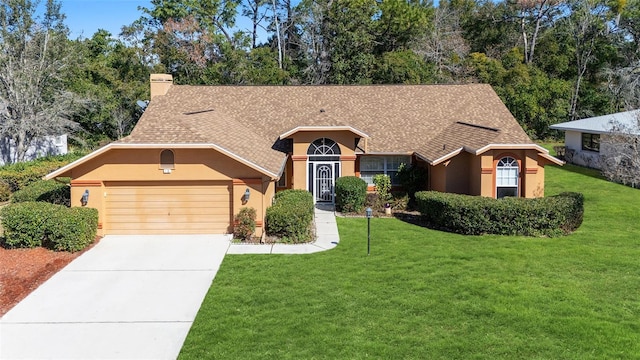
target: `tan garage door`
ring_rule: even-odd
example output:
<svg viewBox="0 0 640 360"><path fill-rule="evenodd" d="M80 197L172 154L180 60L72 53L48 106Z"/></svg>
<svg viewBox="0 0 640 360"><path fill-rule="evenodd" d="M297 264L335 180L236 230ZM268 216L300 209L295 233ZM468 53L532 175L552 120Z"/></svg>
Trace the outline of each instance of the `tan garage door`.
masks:
<svg viewBox="0 0 640 360"><path fill-rule="evenodd" d="M231 182L109 182L105 184L106 189L105 206L105 229L107 234L196 234L227 233L231 231L232 216L231 211Z"/></svg>

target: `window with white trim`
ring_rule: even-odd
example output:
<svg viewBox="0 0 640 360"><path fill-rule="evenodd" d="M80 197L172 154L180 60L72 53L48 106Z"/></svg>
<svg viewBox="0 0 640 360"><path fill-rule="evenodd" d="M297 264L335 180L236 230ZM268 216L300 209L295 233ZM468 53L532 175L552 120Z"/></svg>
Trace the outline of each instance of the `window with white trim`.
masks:
<svg viewBox="0 0 640 360"><path fill-rule="evenodd" d="M370 185L374 185L373 181L373 177L378 174L385 174L390 176L392 185L399 185L396 175L401 164L403 163L408 165L410 162L410 156L362 156L360 159L360 177Z"/></svg>
<svg viewBox="0 0 640 360"><path fill-rule="evenodd" d="M277 185L275 185L279 188L283 188L287 187L287 174L286 167L285 167L280 178L277 182Z"/></svg>
<svg viewBox="0 0 640 360"><path fill-rule="evenodd" d="M503 157L498 162L496 168L496 198L511 197L518 197L518 188L519 168L517 160L512 157Z"/></svg>

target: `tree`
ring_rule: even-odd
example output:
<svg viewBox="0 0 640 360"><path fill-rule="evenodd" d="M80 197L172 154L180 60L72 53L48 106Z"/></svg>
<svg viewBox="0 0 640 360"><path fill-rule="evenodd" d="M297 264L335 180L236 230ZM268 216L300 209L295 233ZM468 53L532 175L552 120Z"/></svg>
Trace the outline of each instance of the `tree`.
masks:
<svg viewBox="0 0 640 360"><path fill-rule="evenodd" d="M571 120L575 120L578 115L578 104L582 82L587 71L592 63L597 60L595 55L599 41L604 36L606 29L605 20L606 8L600 0L578 0L571 4L572 10L571 15L566 18L566 30L568 33L575 56L575 67L576 71L575 86L573 91L570 105L569 116Z"/></svg>
<svg viewBox="0 0 640 360"><path fill-rule="evenodd" d="M602 156L601 161L603 175L609 180L633 187L640 187L640 117L637 117L633 124L627 124L617 121L610 123L610 133L601 135L601 142L600 147Z"/></svg>
<svg viewBox="0 0 640 360"><path fill-rule="evenodd" d="M60 13L60 4L54 0L48 0L45 7L45 13L42 19L36 18L36 12L39 2L32 2L28 0L2 1L0 8L0 154L6 163L23 162L29 147L39 138L51 135L60 135L76 128L76 124L70 120L75 108L77 98L64 88L65 75L74 62L67 39L67 30L63 23L64 15Z"/></svg>
<svg viewBox="0 0 640 360"><path fill-rule="evenodd" d="M461 23L461 10L456 9L443 0L435 11L432 22L428 28L425 34L416 47L417 52L422 55L427 62L434 64L436 73L436 82L443 83L458 82L463 80L465 71L464 61L467 57L469 52L469 46L467 42L464 38Z"/></svg>
<svg viewBox="0 0 640 360"><path fill-rule="evenodd" d="M516 5L519 9L520 28L523 42L524 56L525 63L530 64L533 62L537 42L541 31L545 28L551 26L555 18L559 16L562 12L561 8L564 3L560 0L517 0Z"/></svg>

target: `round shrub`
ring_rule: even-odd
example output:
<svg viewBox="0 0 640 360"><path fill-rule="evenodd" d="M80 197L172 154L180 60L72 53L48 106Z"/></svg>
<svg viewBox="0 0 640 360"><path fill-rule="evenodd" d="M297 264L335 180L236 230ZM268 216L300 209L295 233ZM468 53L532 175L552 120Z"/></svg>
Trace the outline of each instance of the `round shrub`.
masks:
<svg viewBox="0 0 640 360"><path fill-rule="evenodd" d="M579 227L582 222L583 212L583 195L578 193L563 193L556 196L530 199L522 198L512 198L496 199L484 197L454 194L431 191L416 192L416 200L419 211L430 224L439 228L458 233L471 235L490 234L535 236L557 236L570 233Z"/></svg>
<svg viewBox="0 0 640 360"><path fill-rule="evenodd" d="M338 178L335 184L336 204L336 209L341 212L361 212L365 203L367 192L367 182L360 178L353 176L346 176Z"/></svg>
<svg viewBox="0 0 640 360"><path fill-rule="evenodd" d="M74 252L82 250L94 241L97 233L98 217L98 213L97 209L76 207L71 208L63 207L63 211L57 211L48 219L45 234L45 240L44 244L49 248L56 251L65 251Z"/></svg>
<svg viewBox="0 0 640 360"><path fill-rule="evenodd" d="M70 187L66 184L51 180L40 180L35 182L12 194L11 198L12 202L16 203L20 202L39 201L68 206L70 205Z"/></svg>
<svg viewBox="0 0 640 360"><path fill-rule="evenodd" d="M6 245L15 248L32 248L42 246L45 236L48 219L58 210L66 210L61 206L40 202L25 202L23 203L6 205L0 212L0 216L2 219L2 225L4 229L4 241Z"/></svg>
<svg viewBox="0 0 640 360"><path fill-rule="evenodd" d="M312 234L311 230L313 221L314 209L313 197L310 192L302 190L287 190L277 193L274 199L274 204L266 210L265 219L265 228L268 235L278 237L284 242L289 242L298 243L310 241L312 238Z"/></svg>
<svg viewBox="0 0 640 360"><path fill-rule="evenodd" d="M234 223L234 238L246 241L251 239L252 235L255 233L256 223L256 216L257 214L256 209L249 207L245 207L240 209L239 213L235 216Z"/></svg>

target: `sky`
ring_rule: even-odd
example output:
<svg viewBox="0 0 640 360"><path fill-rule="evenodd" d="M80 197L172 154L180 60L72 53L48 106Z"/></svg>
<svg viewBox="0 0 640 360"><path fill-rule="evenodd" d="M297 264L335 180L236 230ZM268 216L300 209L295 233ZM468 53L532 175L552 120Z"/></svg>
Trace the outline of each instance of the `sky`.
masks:
<svg viewBox="0 0 640 360"><path fill-rule="evenodd" d="M99 29L104 29L110 32L113 37L118 37L122 26L129 25L139 18L143 13L137 9L139 6L150 7L150 0L61 0L62 7L62 11L66 16L65 24L70 28L70 38L90 38Z"/></svg>

